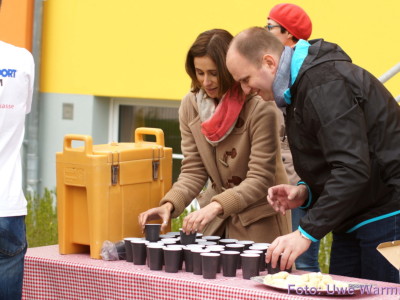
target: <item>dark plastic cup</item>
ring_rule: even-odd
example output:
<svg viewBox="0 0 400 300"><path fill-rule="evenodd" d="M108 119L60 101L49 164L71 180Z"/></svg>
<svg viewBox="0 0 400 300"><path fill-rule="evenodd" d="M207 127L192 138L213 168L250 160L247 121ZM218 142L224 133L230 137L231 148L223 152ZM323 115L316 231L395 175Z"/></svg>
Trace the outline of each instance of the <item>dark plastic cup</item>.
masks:
<svg viewBox="0 0 400 300"><path fill-rule="evenodd" d="M211 242L216 242L218 245L218 241L222 238L219 236L204 236L201 238Z"/></svg>
<svg viewBox="0 0 400 300"><path fill-rule="evenodd" d="M124 238L125 254L125 258L127 262L133 262L132 252L132 248L131 241L136 240L143 240L142 238L134 237L126 237L128 238Z"/></svg>
<svg viewBox="0 0 400 300"><path fill-rule="evenodd" d="M189 248L195 247L196 248L200 248L204 249L206 246L205 245L197 244L188 244L190 245L186 245L186 247L191 247Z"/></svg>
<svg viewBox="0 0 400 300"><path fill-rule="evenodd" d="M265 271L265 253L263 251L259 250L253 250L249 249L251 250L244 250L243 253L249 253L258 254L260 255L259 262L259 271Z"/></svg>
<svg viewBox="0 0 400 300"><path fill-rule="evenodd" d="M177 243L177 238L173 237L169 237L171 238L165 238L161 239L161 242L165 243L163 244L166 245L176 245Z"/></svg>
<svg viewBox="0 0 400 300"><path fill-rule="evenodd" d="M269 243L255 243L250 247L255 247L259 248L256 250L260 250L260 248L264 249L268 249L271 244Z"/></svg>
<svg viewBox="0 0 400 300"><path fill-rule="evenodd" d="M193 272L193 258L191 250L192 249L188 247L184 247L186 248L183 248L184 259L185 265L185 271L188 272Z"/></svg>
<svg viewBox="0 0 400 300"><path fill-rule="evenodd" d="M223 251L225 250L225 246L223 245L208 245L210 246L206 246L206 249L210 250L211 252L216 251Z"/></svg>
<svg viewBox="0 0 400 300"><path fill-rule="evenodd" d="M180 232L167 232L166 234L169 238L173 237L176 238L180 236Z"/></svg>
<svg viewBox="0 0 400 300"><path fill-rule="evenodd" d="M259 276L259 265L260 255L258 254L247 253L244 253L240 254L242 262L242 273L243 279L249 279L254 276Z"/></svg>
<svg viewBox="0 0 400 300"><path fill-rule="evenodd" d="M244 249L242 250L249 250L249 247L253 245L254 243L254 241L246 240L240 240L235 243L239 244L243 244L244 245Z"/></svg>
<svg viewBox="0 0 400 300"><path fill-rule="evenodd" d="M118 259L121 260L126 260L126 255L125 242L123 241L119 241L114 244L118 254Z"/></svg>
<svg viewBox="0 0 400 300"><path fill-rule="evenodd" d="M164 244L160 241L156 242L150 242L147 244L146 245L146 251L147 257L146 261L148 268L149 266L149 246L156 245L157 245L156 247L160 246L164 246ZM162 263L164 266L164 262L162 259Z"/></svg>
<svg viewBox="0 0 400 300"><path fill-rule="evenodd" d="M179 266L181 261L182 249L177 247L168 247L164 246L163 248L165 267L165 272L170 273L177 273L179 269Z"/></svg>
<svg viewBox="0 0 400 300"><path fill-rule="evenodd" d="M227 238L228 239L221 239L217 242L221 245L234 244L239 240L235 239L231 239Z"/></svg>
<svg viewBox="0 0 400 300"><path fill-rule="evenodd" d="M206 249L213 253L217 253L220 254L220 252L225 250L225 246L223 245L210 245L212 246L207 246ZM218 263L217 269L217 273L221 273L221 267L222 265L221 258L220 256Z"/></svg>
<svg viewBox="0 0 400 300"><path fill-rule="evenodd" d="M259 250L263 251L264 255L262 266L263 267L259 270L261 271L265 271L266 269L266 267L265 256L268 249L271 244L269 243L255 243L248 249L253 250Z"/></svg>
<svg viewBox="0 0 400 300"><path fill-rule="evenodd" d="M218 243L214 241L202 241L204 240L200 241L197 243L204 246L208 246L217 245Z"/></svg>
<svg viewBox="0 0 400 300"><path fill-rule="evenodd" d="M184 245L176 244L174 245L165 245L170 248L179 249L181 250L180 259L178 267L179 270L182 270L183 268L184 257L183 252L183 248L185 247Z"/></svg>
<svg viewBox="0 0 400 300"><path fill-rule="evenodd" d="M200 253L202 264L202 270L203 278L206 279L215 279L217 274L218 266L220 259L220 255L221 254L217 253L207 252L209 253Z"/></svg>
<svg viewBox="0 0 400 300"><path fill-rule="evenodd" d="M226 246L225 244L225 249L231 251L236 251L243 252L245 246L242 244L227 244Z"/></svg>
<svg viewBox="0 0 400 300"><path fill-rule="evenodd" d="M145 239L151 242L157 242L159 239L160 234L161 224L145 224Z"/></svg>
<svg viewBox="0 0 400 300"><path fill-rule="evenodd" d="M165 247L161 244L156 243L152 243L147 245L148 259L149 270L162 270L163 266L164 257L163 252L163 247Z"/></svg>
<svg viewBox="0 0 400 300"><path fill-rule="evenodd" d="M202 275L202 266L201 253L205 253L209 252L209 250L197 248L193 248L192 250L191 248L192 253L193 263L193 274L198 275Z"/></svg>
<svg viewBox="0 0 400 300"><path fill-rule="evenodd" d="M275 274L281 272L280 266L281 262L281 257L280 255L277 261L277 264L275 268L272 267L271 260L268 264L267 262L266 266L268 274ZM292 272L292 268L288 269L285 269L286 272L290 273Z"/></svg>
<svg viewBox="0 0 400 300"><path fill-rule="evenodd" d="M241 254L244 250L245 246L244 244L240 244L234 243L236 244L229 244L225 245L225 250L232 251L239 251ZM241 258L239 255L237 267L239 270L241 267Z"/></svg>
<svg viewBox="0 0 400 300"><path fill-rule="evenodd" d="M132 259L134 264L137 265L145 265L146 263L146 259L147 255L146 244L149 242L146 240L133 240L131 241L132 253Z"/></svg>
<svg viewBox="0 0 400 300"><path fill-rule="evenodd" d="M188 272L193 272L193 258L192 251L191 251L193 248L202 249L202 246L201 246L197 244L189 244L183 248L183 252L185 265L185 271Z"/></svg>
<svg viewBox="0 0 400 300"><path fill-rule="evenodd" d="M237 266L239 258L240 252L238 251L222 251L220 252L221 256L222 268L222 273L224 277L236 277Z"/></svg>
<svg viewBox="0 0 400 300"><path fill-rule="evenodd" d="M196 232L192 233L186 233L181 230L183 229L180 229L180 243L183 245L194 244L196 239Z"/></svg>
<svg viewBox="0 0 400 300"><path fill-rule="evenodd" d="M201 244L207 242L207 240L200 238L196 238L195 243L197 244Z"/></svg>

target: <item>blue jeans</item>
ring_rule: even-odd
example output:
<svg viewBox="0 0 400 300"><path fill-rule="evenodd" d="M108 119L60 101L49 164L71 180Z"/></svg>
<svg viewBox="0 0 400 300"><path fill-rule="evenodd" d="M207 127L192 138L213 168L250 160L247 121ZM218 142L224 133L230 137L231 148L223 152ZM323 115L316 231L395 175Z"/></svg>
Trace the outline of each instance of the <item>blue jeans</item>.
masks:
<svg viewBox="0 0 400 300"><path fill-rule="evenodd" d="M0 299L11 299L16 300L21 299L22 295L23 274L24 268L24 258L27 247L25 221L25 216L17 216L15 217L0 217Z"/></svg>
<svg viewBox="0 0 400 300"><path fill-rule="evenodd" d="M376 250L377 246L381 243L400 239L400 215L396 215L391 217L387 218L367 224L350 233L333 233L333 239L331 252L330 269L331 274L341 275L389 282L399 283L399 271L393 266Z"/></svg>
<svg viewBox="0 0 400 300"><path fill-rule="evenodd" d="M301 270L312 272L318 272L320 271L318 259L319 251L319 247L320 243L319 242L312 242L308 250L298 257L295 262L296 269ZM296 208L291 210L292 216L292 227L293 231L297 230L299 225L300 220L306 213L306 211L300 208Z"/></svg>

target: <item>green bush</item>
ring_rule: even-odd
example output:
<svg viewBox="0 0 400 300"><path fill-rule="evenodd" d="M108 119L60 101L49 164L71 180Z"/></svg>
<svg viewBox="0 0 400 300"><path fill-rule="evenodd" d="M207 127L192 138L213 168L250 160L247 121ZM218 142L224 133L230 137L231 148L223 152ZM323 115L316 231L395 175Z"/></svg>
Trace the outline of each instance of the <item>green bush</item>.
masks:
<svg viewBox="0 0 400 300"><path fill-rule="evenodd" d="M328 273L329 271L329 264L331 248L332 240L332 234L330 233L320 240L319 259L320 268L322 273Z"/></svg>
<svg viewBox="0 0 400 300"><path fill-rule="evenodd" d="M185 209L183 213L178 217L174 219L172 219L171 224L171 231L174 232L178 232L181 227L182 227L183 219L190 213L196 210L195 209L192 205L189 208Z"/></svg>
<svg viewBox="0 0 400 300"><path fill-rule="evenodd" d="M36 247L56 244L58 243L57 214L56 207L54 201L56 192L45 189L43 197L27 194L27 203L28 213L26 217L26 224L27 238L29 247Z"/></svg>

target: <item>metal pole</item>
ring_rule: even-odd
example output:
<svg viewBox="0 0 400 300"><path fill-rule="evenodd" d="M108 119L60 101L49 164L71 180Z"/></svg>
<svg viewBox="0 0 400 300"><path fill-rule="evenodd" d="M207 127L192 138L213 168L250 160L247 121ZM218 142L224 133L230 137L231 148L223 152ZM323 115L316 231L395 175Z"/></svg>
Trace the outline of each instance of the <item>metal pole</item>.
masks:
<svg viewBox="0 0 400 300"><path fill-rule="evenodd" d="M41 55L42 29L42 21L43 11L42 0L35 0L34 7L33 30L33 37L32 52L35 63L35 77L33 95L33 99L30 113L27 117L26 122L26 128L24 144L25 151L24 152L26 180L24 188L25 192L36 194L39 194L39 118L40 110L39 87L40 69L41 63L40 59Z"/></svg>
<svg viewBox="0 0 400 300"><path fill-rule="evenodd" d="M400 72L400 63L399 63L393 67L388 71L380 77L379 76L379 80L383 83L384 83L394 76L399 72Z"/></svg>

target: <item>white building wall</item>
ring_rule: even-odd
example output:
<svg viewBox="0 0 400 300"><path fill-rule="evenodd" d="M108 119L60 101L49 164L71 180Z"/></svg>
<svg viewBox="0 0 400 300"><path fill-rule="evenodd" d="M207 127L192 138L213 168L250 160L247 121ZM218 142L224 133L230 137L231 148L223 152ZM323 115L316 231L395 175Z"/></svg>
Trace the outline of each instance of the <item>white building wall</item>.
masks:
<svg viewBox="0 0 400 300"><path fill-rule="evenodd" d="M64 136L68 134L83 134L92 136L93 140L93 144L104 144L108 142L109 118L110 99L105 97L99 97L87 95L64 94L42 93L40 95L39 150L40 163L39 161L40 182L39 191L42 192L44 188L55 189L56 185L56 152L63 152L63 146ZM78 144L72 146L81 146Z"/></svg>

